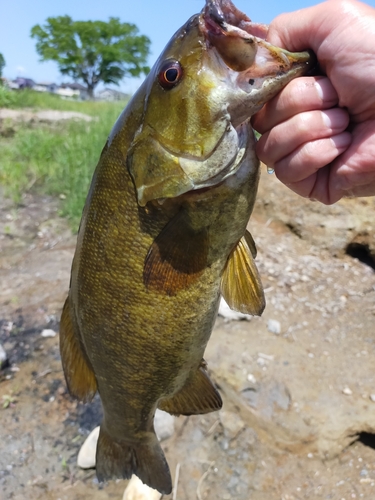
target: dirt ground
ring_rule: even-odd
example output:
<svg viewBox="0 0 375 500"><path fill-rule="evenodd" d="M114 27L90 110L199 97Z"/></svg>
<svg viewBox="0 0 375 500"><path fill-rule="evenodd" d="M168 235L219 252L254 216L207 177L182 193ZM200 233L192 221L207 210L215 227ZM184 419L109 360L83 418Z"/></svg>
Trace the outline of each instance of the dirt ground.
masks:
<svg viewBox="0 0 375 500"><path fill-rule="evenodd" d="M330 208L300 199L264 172L257 205L249 227L258 246L258 264L266 293L267 307L262 318L229 322L219 317L205 355L209 368L223 396L224 410L209 415L176 419L176 432L163 445L173 476L178 466L179 476L172 499L294 500L375 498L375 260L374 219L375 199L346 200ZM62 371L58 346L59 314L68 289L70 266L76 240L65 221L58 217L58 201L45 197L26 195L17 207L0 193L0 343L9 356L9 365L0 371L0 499L96 500L121 499L127 481L113 481L103 486L97 483L94 470L80 470L76 464L78 450L88 434L101 421L100 399L89 405L76 404L67 393Z"/></svg>

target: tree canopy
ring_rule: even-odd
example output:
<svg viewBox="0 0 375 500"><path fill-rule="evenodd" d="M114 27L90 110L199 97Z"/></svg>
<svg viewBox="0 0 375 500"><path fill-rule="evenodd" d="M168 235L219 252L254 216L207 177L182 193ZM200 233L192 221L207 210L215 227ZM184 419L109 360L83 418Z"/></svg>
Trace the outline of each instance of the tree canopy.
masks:
<svg viewBox="0 0 375 500"><path fill-rule="evenodd" d="M2 72L5 65L5 60L1 52L0 54L0 77L2 76Z"/></svg>
<svg viewBox="0 0 375 500"><path fill-rule="evenodd" d="M139 35L139 29L133 24L120 22L119 18L111 17L108 22L100 21L73 21L70 16L48 17L44 26L36 25L31 29L31 37L36 39L36 49L42 61L52 60L57 62L60 72L64 75L68 75L75 80L82 80L86 85L89 95L93 96L94 89L99 82L118 84L126 76L138 76L142 73L146 74L150 70L145 64L149 53L150 41L147 36Z"/></svg>

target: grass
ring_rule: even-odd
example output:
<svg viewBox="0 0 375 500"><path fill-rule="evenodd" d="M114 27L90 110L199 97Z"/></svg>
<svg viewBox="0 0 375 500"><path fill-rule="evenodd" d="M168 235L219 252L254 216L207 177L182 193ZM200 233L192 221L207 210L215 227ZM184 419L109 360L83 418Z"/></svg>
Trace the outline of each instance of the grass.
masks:
<svg viewBox="0 0 375 500"><path fill-rule="evenodd" d="M14 201L19 201L23 193L31 190L61 197L61 213L70 219L73 228L77 229L82 209L94 169L107 137L125 103L81 102L63 100L57 96L30 91L14 92L15 98L8 104L1 104L1 91L0 95L0 106L15 108L52 109L78 111L94 116L96 119L89 123L73 121L67 123L59 122L50 126L42 125L34 126L26 125L14 126L14 137L0 138L0 182L5 188L5 193L13 197Z"/></svg>
<svg viewBox="0 0 375 500"><path fill-rule="evenodd" d="M12 91L8 90L4 87L0 86L0 107L4 107L14 109L51 109L65 111L77 111L93 116L107 106L108 107L119 106L119 104L110 103L106 103L98 101L80 101L73 99L67 100L55 94L34 91L30 89L25 89L21 91ZM124 106L124 103L120 104L120 108Z"/></svg>

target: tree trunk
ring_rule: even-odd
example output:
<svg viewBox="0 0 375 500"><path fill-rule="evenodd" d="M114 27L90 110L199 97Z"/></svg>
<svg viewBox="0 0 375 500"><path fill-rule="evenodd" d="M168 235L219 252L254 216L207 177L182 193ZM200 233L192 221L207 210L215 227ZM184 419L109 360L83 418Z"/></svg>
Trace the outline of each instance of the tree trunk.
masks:
<svg viewBox="0 0 375 500"><path fill-rule="evenodd" d="M92 85L88 85L87 88L88 95L90 100L94 100L94 86Z"/></svg>

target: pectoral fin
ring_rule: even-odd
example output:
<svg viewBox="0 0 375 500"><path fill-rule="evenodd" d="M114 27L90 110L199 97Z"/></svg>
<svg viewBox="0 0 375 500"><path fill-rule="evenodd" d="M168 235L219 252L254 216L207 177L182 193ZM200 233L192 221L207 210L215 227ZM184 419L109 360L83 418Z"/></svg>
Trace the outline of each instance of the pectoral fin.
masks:
<svg viewBox="0 0 375 500"><path fill-rule="evenodd" d="M71 395L84 402L88 402L92 400L97 390L97 384L94 372L90 366L86 355L83 351L80 341L74 327L71 315L68 297L64 305L60 323L60 349L64 373L68 388Z"/></svg>
<svg viewBox="0 0 375 500"><path fill-rule="evenodd" d="M147 288L172 296L177 294L181 290L186 288L196 281L203 272L206 266L208 249L208 234L206 228L199 231L194 230L190 227L188 219L184 211L181 211L173 218L161 232L152 245L145 260L144 273L144 282Z"/></svg>
<svg viewBox="0 0 375 500"><path fill-rule="evenodd" d="M254 259L254 255L256 255L256 249L254 241L250 233L246 231L245 235L241 239L229 257L221 281L221 293L231 309L247 314L256 315L261 315L265 306L265 299L260 277Z"/></svg>
<svg viewBox="0 0 375 500"><path fill-rule="evenodd" d="M173 415L186 415L203 414L215 411L220 410L222 406L222 401L220 395L210 379L205 369L205 363L203 362L196 372L190 377L184 387L177 393L173 397L159 401L158 408Z"/></svg>

